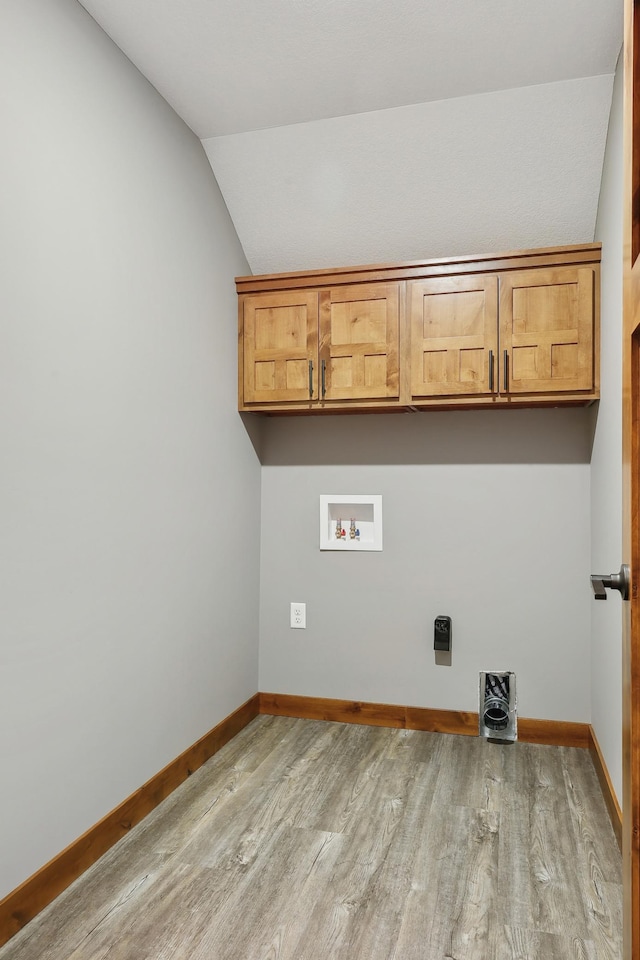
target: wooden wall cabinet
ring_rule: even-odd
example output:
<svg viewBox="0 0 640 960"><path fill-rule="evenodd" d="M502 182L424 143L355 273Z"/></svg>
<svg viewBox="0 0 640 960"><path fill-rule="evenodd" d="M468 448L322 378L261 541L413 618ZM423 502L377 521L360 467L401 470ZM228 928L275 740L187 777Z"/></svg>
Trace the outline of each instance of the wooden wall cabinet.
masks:
<svg viewBox="0 0 640 960"><path fill-rule="evenodd" d="M555 403L568 396L594 400L596 385L596 274L594 268L568 265L488 275L413 281L409 283L411 342L411 403L434 399L461 398L512 401L526 398L535 402L546 396Z"/></svg>
<svg viewBox="0 0 640 960"><path fill-rule="evenodd" d="M400 283L394 282L361 284L328 288L320 292L320 399L326 403L337 401L399 400L399 349Z"/></svg>
<svg viewBox="0 0 640 960"><path fill-rule="evenodd" d="M497 384L495 361L498 347L498 277L481 275L476 277L452 277L413 281L409 282L409 305L411 340L409 358L411 373L411 401L430 398L473 396L492 396Z"/></svg>
<svg viewBox="0 0 640 960"><path fill-rule="evenodd" d="M264 405L305 401L310 397L317 400L317 380L313 381L313 363L317 363L318 341L318 291L301 290L293 292L265 293L245 298L244 304L244 327L243 338L244 358L243 383L245 404Z"/></svg>
<svg viewBox="0 0 640 960"><path fill-rule="evenodd" d="M399 402L399 331L401 284L380 282L333 286L317 290L304 289L257 293L243 297L240 305L241 409L273 408L288 403L290 409L315 410L350 404Z"/></svg>
<svg viewBox="0 0 640 960"><path fill-rule="evenodd" d="M274 413L363 411L482 406L588 404L599 396L599 244L525 251L491 257L453 259L236 279L239 296L239 410Z"/></svg>
<svg viewBox="0 0 640 960"><path fill-rule="evenodd" d="M593 391L595 384L595 271L588 267L560 266L562 267L508 273L500 278L499 347L503 355L501 390L512 394Z"/></svg>

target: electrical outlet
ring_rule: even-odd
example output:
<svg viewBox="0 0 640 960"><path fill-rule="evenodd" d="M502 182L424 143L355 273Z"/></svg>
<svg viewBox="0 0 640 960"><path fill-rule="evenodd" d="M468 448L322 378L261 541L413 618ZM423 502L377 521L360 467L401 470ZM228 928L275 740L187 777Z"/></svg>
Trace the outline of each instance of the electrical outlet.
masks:
<svg viewBox="0 0 640 960"><path fill-rule="evenodd" d="M306 604L299 602L292 602L290 606L290 624L291 628L295 628L302 629L306 628Z"/></svg>

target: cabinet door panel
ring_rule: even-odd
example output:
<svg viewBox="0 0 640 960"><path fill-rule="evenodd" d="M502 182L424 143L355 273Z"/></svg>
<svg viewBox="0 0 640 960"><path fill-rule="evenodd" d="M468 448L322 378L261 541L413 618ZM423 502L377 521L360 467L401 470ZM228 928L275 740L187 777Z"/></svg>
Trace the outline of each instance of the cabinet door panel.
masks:
<svg viewBox="0 0 640 960"><path fill-rule="evenodd" d="M245 403L263 403L317 399L318 393L317 351L318 297L316 291L303 291L258 294L246 297L243 304L244 332L243 342L244 394ZM310 393L309 362L313 364L312 392Z"/></svg>
<svg viewBox="0 0 640 960"><path fill-rule="evenodd" d="M500 308L500 347L508 353L506 377L504 359L501 368L501 391L512 393L593 390L594 274L593 268L568 266L507 274L501 277Z"/></svg>
<svg viewBox="0 0 640 960"><path fill-rule="evenodd" d="M409 300L411 339L411 392L413 398L459 395L474 395L491 394L493 390L490 381L490 350L495 352L497 345L497 278L493 276L457 277L410 282L409 287Z"/></svg>
<svg viewBox="0 0 640 960"><path fill-rule="evenodd" d="M397 398L399 394L398 358L399 336L400 283L372 283L332 288L320 292L320 357L324 364L325 400L354 400L388 398Z"/></svg>

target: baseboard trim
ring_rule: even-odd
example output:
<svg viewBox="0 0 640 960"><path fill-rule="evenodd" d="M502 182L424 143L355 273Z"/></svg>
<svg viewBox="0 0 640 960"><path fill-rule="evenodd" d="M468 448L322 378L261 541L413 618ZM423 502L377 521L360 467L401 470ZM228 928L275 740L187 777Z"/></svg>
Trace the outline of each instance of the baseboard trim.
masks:
<svg viewBox="0 0 640 960"><path fill-rule="evenodd" d="M619 848L622 850L622 812L597 738L594 729L590 725L589 730L589 748L604 799Z"/></svg>
<svg viewBox="0 0 640 960"><path fill-rule="evenodd" d="M256 694L181 754L102 819L8 895L0 903L0 947L8 941L132 828L259 714L260 695Z"/></svg>
<svg viewBox="0 0 640 960"><path fill-rule="evenodd" d="M260 693L260 713L280 716L382 726L436 732L478 736L478 713L464 711L442 710L426 708L270 693ZM518 717L518 739L525 742L550 745L586 748L590 746L590 726L585 723L524 718Z"/></svg>

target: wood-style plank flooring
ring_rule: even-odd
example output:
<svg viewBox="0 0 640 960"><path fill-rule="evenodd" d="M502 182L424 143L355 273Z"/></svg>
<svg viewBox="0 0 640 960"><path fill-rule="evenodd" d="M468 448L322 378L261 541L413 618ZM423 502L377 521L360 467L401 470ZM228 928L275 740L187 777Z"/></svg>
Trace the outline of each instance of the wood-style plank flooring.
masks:
<svg viewBox="0 0 640 960"><path fill-rule="evenodd" d="M356 960L603 960L621 957L621 860L588 751L526 744L504 745L469 737L263 716L257 718L0 951L0 960Z"/></svg>

